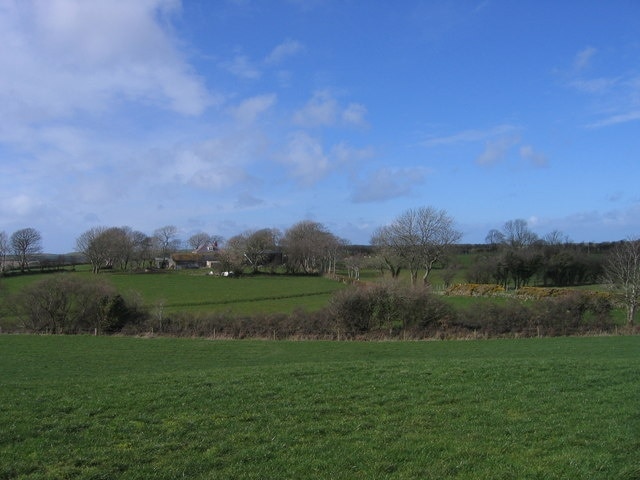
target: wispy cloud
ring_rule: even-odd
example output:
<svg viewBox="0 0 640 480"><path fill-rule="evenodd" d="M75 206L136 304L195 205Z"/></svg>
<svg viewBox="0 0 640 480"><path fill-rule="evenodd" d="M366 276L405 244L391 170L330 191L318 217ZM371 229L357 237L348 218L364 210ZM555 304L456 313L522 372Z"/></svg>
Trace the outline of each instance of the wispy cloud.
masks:
<svg viewBox="0 0 640 480"><path fill-rule="evenodd" d="M354 166L362 161L373 157L375 152L372 147L358 148L354 148L350 146L345 142L340 142L331 148L331 157L334 158L338 166Z"/></svg>
<svg viewBox="0 0 640 480"><path fill-rule="evenodd" d="M486 141L484 151L476 158L475 163L481 166L490 166L499 162L505 158L511 148L519 142L519 137L511 135L500 137L501 138Z"/></svg>
<svg viewBox="0 0 640 480"><path fill-rule="evenodd" d="M281 156L281 162L289 167L289 175L295 179L303 185L311 185L317 182L325 176L330 171L330 162L328 156L325 154L323 146L320 140L301 130L290 135L284 152Z"/></svg>
<svg viewBox="0 0 640 480"><path fill-rule="evenodd" d="M415 187L424 183L426 177L430 171L427 169L418 167L410 168L393 168L385 167L373 172L356 182L351 198L354 203L365 203L382 201L404 196L410 194Z"/></svg>
<svg viewBox="0 0 640 480"><path fill-rule="evenodd" d="M306 105L294 113L293 122L298 125L310 127L317 126L327 126L335 124L338 113L338 105L337 100L333 97L329 91L325 90L315 92L312 98L308 101Z"/></svg>
<svg viewBox="0 0 640 480"><path fill-rule="evenodd" d="M243 100L239 105L231 108L232 114L236 120L243 124L250 124L255 122L258 116L259 116L274 106L277 100L277 94L263 94Z"/></svg>
<svg viewBox="0 0 640 480"><path fill-rule="evenodd" d="M268 65L272 65L279 64L286 59L295 55L303 51L304 47L302 43L294 40L288 39L274 48L265 59L264 62Z"/></svg>
<svg viewBox="0 0 640 480"><path fill-rule="evenodd" d="M537 151L530 145L522 145L519 151L522 158L530 163L533 167L545 167L548 165L548 161L547 157L543 154Z"/></svg>
<svg viewBox="0 0 640 480"><path fill-rule="evenodd" d="M635 111L613 115L602 119L596 122L591 123L587 125L587 128L597 128L606 127L628 122L640 120L640 109Z"/></svg>
<svg viewBox="0 0 640 480"><path fill-rule="evenodd" d="M508 124L501 124L494 127L483 129L470 129L445 136L432 136L421 144L428 147L445 146L450 147L470 143L484 143L483 151L475 159L475 164L482 167L488 167L498 164L506 159L513 148L521 144L521 128ZM539 167L548 165L547 157L536 150L530 145L521 145L519 151L520 157L528 162L531 166Z"/></svg>
<svg viewBox="0 0 640 480"><path fill-rule="evenodd" d="M597 53L597 49L593 47L588 46L576 54L573 63L573 67L574 71L580 71L588 68L591 63L592 59Z"/></svg>
<svg viewBox="0 0 640 480"><path fill-rule="evenodd" d="M520 129L518 127L507 124L502 124L486 129L474 129L464 130L453 134L442 136L431 136L421 142L422 145L427 147L446 146L465 143L484 141L493 137L510 134Z"/></svg>
<svg viewBox="0 0 640 480"><path fill-rule="evenodd" d="M593 79L576 79L569 82L570 86L584 93L591 94L603 94L609 91L613 88L620 82L620 78L595 78Z"/></svg>
<svg viewBox="0 0 640 480"><path fill-rule="evenodd" d="M261 199L248 192L243 192L236 198L235 206L239 208L249 208L264 204L264 200Z"/></svg>
<svg viewBox="0 0 640 480"><path fill-rule="evenodd" d="M325 89L316 91L307 103L293 114L293 123L299 126L308 127L335 126L339 125L363 127L367 124L365 118L367 110L364 105L356 103L351 103L346 106L342 106L331 92Z"/></svg>
<svg viewBox="0 0 640 480"><path fill-rule="evenodd" d="M253 80L258 79L263 75L258 65L251 61L247 55L239 54L234 57L231 61L223 62L222 66L233 75L244 79Z"/></svg>
<svg viewBox="0 0 640 480"><path fill-rule="evenodd" d="M586 96L593 102L590 108L598 119L590 122L584 122L584 127L590 129L607 127L638 120L640 116L640 78L635 74L611 74L614 72L608 72L604 75L590 77L586 75L586 70L591 70L593 58L598 51L592 47L587 47L576 54L571 67L567 74L566 85Z"/></svg>
<svg viewBox="0 0 640 480"><path fill-rule="evenodd" d="M356 126L363 127L367 125L365 118L367 114L367 109L364 105L355 103L350 103L342 112L342 119L345 124L350 125Z"/></svg>

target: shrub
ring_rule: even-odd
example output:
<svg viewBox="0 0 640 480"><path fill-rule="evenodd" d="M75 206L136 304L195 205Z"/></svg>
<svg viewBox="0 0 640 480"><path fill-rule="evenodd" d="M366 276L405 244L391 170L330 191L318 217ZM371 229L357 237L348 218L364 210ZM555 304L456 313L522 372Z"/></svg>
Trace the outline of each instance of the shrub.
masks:
<svg viewBox="0 0 640 480"><path fill-rule="evenodd" d="M491 303L483 303L459 312L457 326L461 329L485 336L551 336L581 334L592 332L611 331L615 326L611 314L613 307L611 302L606 296L585 292L576 292L564 291L562 295L543 297L533 301L510 299L505 304Z"/></svg>
<svg viewBox="0 0 640 480"><path fill-rule="evenodd" d="M446 295L457 296L494 296L503 294L505 290L503 286L495 284L482 284L469 283L465 284L457 284L447 289L445 293Z"/></svg>
<svg viewBox="0 0 640 480"><path fill-rule="evenodd" d="M13 297L12 304L16 315L26 330L35 333L75 333L95 331L110 333L118 331L128 322L136 321L145 314L138 307L128 304L123 297L117 294L113 286L101 278L84 278L73 275L56 274L28 285Z"/></svg>
<svg viewBox="0 0 640 480"><path fill-rule="evenodd" d="M521 302L509 299L506 303L480 303L469 308L459 312L457 325L464 330L491 337L517 334L518 335L526 335L529 328L530 312L526 305Z"/></svg>
<svg viewBox="0 0 640 480"><path fill-rule="evenodd" d="M340 291L332 297L328 311L335 325L336 330L350 336L356 336L375 332L393 335L406 330L419 331L432 330L448 323L453 316L452 308L423 287L410 288L394 283L390 283L353 288Z"/></svg>

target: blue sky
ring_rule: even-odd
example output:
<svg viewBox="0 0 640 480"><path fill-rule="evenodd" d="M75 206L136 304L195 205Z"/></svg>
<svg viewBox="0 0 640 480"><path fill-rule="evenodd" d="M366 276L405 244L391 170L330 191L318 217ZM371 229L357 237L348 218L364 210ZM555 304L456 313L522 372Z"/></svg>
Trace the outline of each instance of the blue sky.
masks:
<svg viewBox="0 0 640 480"><path fill-rule="evenodd" d="M0 0L0 229L8 233L30 226L42 232L44 251L63 253L73 250L77 236L93 226L128 226L148 233L167 224L177 226L183 239L200 230L228 238L251 228L287 228L303 218L321 222L335 234L354 243L368 243L373 229L389 222L409 208L428 206L446 210L455 220L465 242L483 242L488 231L520 217L540 236L558 229L574 241L609 241L640 235L640 3L633 1L512 1L216 0Z"/></svg>

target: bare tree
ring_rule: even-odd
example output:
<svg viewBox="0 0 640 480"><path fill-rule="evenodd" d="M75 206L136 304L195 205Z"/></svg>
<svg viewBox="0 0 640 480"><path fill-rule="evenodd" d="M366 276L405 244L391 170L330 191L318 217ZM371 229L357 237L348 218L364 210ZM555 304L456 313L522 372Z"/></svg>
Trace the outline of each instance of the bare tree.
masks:
<svg viewBox="0 0 640 480"><path fill-rule="evenodd" d="M545 245L552 246L560 246L569 244L571 241L569 237L561 231L557 230L553 230L547 234L542 239Z"/></svg>
<svg viewBox="0 0 640 480"><path fill-rule="evenodd" d="M153 235L154 243L159 254L163 260L167 259L170 254L178 249L181 241L177 238L178 232L178 228L172 225L168 225L163 227L162 227L155 230Z"/></svg>
<svg viewBox="0 0 640 480"><path fill-rule="evenodd" d="M272 229L266 228L258 230L246 232L240 235L239 242L243 251L242 255L253 270L255 272L259 270L260 266L268 262L275 253L282 235L278 229Z"/></svg>
<svg viewBox="0 0 640 480"><path fill-rule="evenodd" d="M132 230L127 227L110 227L102 234L101 238L106 257L106 268L115 268L119 266L122 270L126 269L133 252L133 246L128 233Z"/></svg>
<svg viewBox="0 0 640 480"><path fill-rule="evenodd" d="M212 236L204 232L197 232L190 237L187 241L190 248L194 251L196 251L200 249L208 246L214 242Z"/></svg>
<svg viewBox="0 0 640 480"><path fill-rule="evenodd" d="M12 234L10 241L13 252L18 258L21 270L23 272L27 269L30 258L33 255L42 252L42 238L40 233L36 230L32 228L26 228L17 231Z"/></svg>
<svg viewBox="0 0 640 480"><path fill-rule="evenodd" d="M423 207L408 210L398 217L390 225L380 228L376 240L383 249L390 251L403 260L410 272L412 285L416 283L419 270L424 270L422 280L425 284L435 264L442 259L449 247L458 242L462 234L454 228L454 221L445 210L437 210L431 207Z"/></svg>
<svg viewBox="0 0 640 480"><path fill-rule="evenodd" d="M496 229L491 229L485 238L485 242L493 247L496 247L501 244L505 243L505 234Z"/></svg>
<svg viewBox="0 0 640 480"><path fill-rule="evenodd" d="M325 226L317 222L307 220L296 223L286 231L281 241L286 257L287 268L292 272L317 273L323 273L331 271L335 262L337 246L341 244L341 240L327 230Z"/></svg>
<svg viewBox="0 0 640 480"><path fill-rule="evenodd" d="M10 250L9 239L5 231L0 231L0 274L5 271L6 263L6 258Z"/></svg>
<svg viewBox="0 0 640 480"><path fill-rule="evenodd" d="M133 260L136 264L138 269L142 267L153 259L153 238L140 231L133 231L131 235L133 244Z"/></svg>
<svg viewBox="0 0 640 480"><path fill-rule="evenodd" d="M621 291L626 310L627 324L631 327L634 323L635 314L640 300L640 239L636 238L624 241L616 245L611 252L608 263L605 270L605 279L614 287Z"/></svg>
<svg viewBox="0 0 640 480"><path fill-rule="evenodd" d="M100 244L99 246L99 239L102 234L108 227L94 227L81 234L76 240L76 250L84 255L85 259L91 264L93 273L97 274L104 265L105 263L105 255L104 250Z"/></svg>
<svg viewBox="0 0 640 480"><path fill-rule="evenodd" d="M387 227L379 227L374 233L370 241L372 245L376 248L378 263L381 273L388 269L392 278L396 278L399 276L402 265L403 259L398 253L398 249L394 247L391 236L393 231Z"/></svg>
<svg viewBox="0 0 640 480"><path fill-rule="evenodd" d="M522 219L508 220L504 225L503 230L505 241L509 246L516 248L522 248L531 245L537 241L538 239L537 235L529 229L525 220Z"/></svg>

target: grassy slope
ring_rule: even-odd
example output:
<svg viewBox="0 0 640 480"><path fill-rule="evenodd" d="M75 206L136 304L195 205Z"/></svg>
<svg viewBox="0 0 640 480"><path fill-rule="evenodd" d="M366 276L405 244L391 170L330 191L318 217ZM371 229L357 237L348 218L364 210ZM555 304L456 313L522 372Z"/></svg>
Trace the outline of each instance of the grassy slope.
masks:
<svg viewBox="0 0 640 480"><path fill-rule="evenodd" d="M0 478L167 478L422 478L496 479L519 478L640 478L640 433L638 356L640 337L576 338L470 342L348 343L312 342L213 342L204 340L80 337L0 336Z"/></svg>

